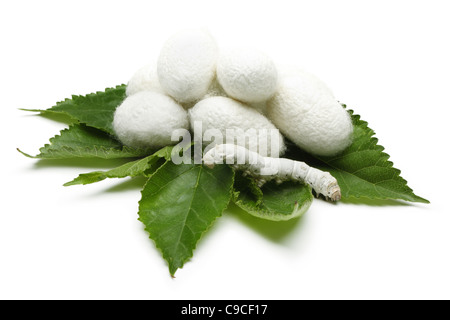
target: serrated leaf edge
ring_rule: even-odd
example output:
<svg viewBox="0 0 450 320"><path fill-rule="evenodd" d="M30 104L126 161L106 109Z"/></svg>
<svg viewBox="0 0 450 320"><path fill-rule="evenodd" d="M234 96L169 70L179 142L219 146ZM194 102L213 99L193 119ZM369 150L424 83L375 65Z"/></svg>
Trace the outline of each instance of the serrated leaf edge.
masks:
<svg viewBox="0 0 450 320"><path fill-rule="evenodd" d="M426 199L421 197L414 194L413 189L409 187L406 180L401 175L401 170L394 167L394 163L390 159L390 155L384 152L385 148L379 144L379 139L375 137L375 131L371 128L369 126L367 121L361 120L361 116L359 114L355 114L354 110L350 109L347 109L345 104L341 104L345 108L352 118L352 123L358 122L360 126L368 130L367 134L370 138L370 142L373 143L374 148L369 150L374 150L380 153L380 158L383 158L387 168L394 170L395 174L393 178L398 178L398 181L404 183L404 185L407 190L411 195L409 195L411 199L410 201L414 202L431 203ZM395 199L390 197L380 195L379 197L372 197L351 195L347 195L343 194L342 196L348 198L358 198L377 199L382 200ZM345 172L350 174L356 178L361 180L366 181L350 172ZM334 166L327 162L327 165L336 169ZM395 191L387 189L389 192L396 193ZM319 157L315 157L319 160L323 162L323 160ZM397 200L405 200L402 198L394 198ZM333 158L329 160L332 161L339 158ZM371 167L376 167L374 166L368 166ZM371 183L375 185L377 184Z"/></svg>
<svg viewBox="0 0 450 320"><path fill-rule="evenodd" d="M93 144L88 147L79 147L75 148L66 146L61 146L60 149L69 153L75 154L71 157L66 158L93 158L112 159L111 157L107 157L106 154L111 151L115 152L119 155L121 154L123 155L116 158L133 158L144 157L148 155L148 150L132 148L127 146L122 145L118 145L117 147L110 148ZM31 158L40 159L64 159L60 157L53 157L43 156L44 152L50 154L55 152L51 150L46 150L52 147L54 140L60 138L64 132L69 130L75 125L70 125L69 127L63 129L56 135L49 139L49 143L47 143L39 149L39 154L32 156L18 149L17 150L24 155ZM95 155L81 155L83 150L94 151ZM112 139L116 139L113 136ZM78 152L79 156L76 155ZM101 155L103 152L104 156ZM104 131L101 132L105 133Z"/></svg>
<svg viewBox="0 0 450 320"><path fill-rule="evenodd" d="M109 172L117 169L133 162L136 164L132 164L131 167L127 168L128 171L132 171L131 168L139 165L142 161L146 161L147 165L154 157L161 159L165 159L167 161L170 159L167 154L170 150L174 149L167 146L156 151L152 154L142 158L136 160L132 160L115 168L109 170L103 171L94 171L80 174L72 180L64 184L63 186L84 185L90 184L102 181L109 178L116 178L135 177L140 175L149 176L144 173L149 170L152 166L148 167L142 172L138 174L133 174L112 176L108 175ZM96 174L99 179L95 181L86 183L82 182L81 183L77 182L82 177L88 175L93 175Z"/></svg>
<svg viewBox="0 0 450 320"><path fill-rule="evenodd" d="M224 206L221 213L211 221L211 222L207 227L200 235L193 247L189 252L189 254L183 262L182 260L181 266L172 270L169 263L170 257L166 257L163 250L152 237L150 231L145 224L141 219L139 214L141 203L143 196L143 191L146 187L152 177L149 177L146 182L141 191L141 198L138 203L139 207L138 216L137 220L141 222L145 227L144 229L147 233L157 249L161 254L166 262L169 266L169 271L172 277L175 278L175 273L178 269L182 269L184 267L185 263L189 261L193 256L193 254L197 247L197 245L201 240L206 232L208 232L217 219L221 217L232 199L234 190L233 188L235 176L234 170L230 170L232 175L231 187L230 188L228 200L228 204ZM164 164L155 171L155 173L162 169L166 164ZM202 164L202 170L207 170L203 166ZM198 183L199 176L197 181Z"/></svg>
<svg viewBox="0 0 450 320"><path fill-rule="evenodd" d="M63 114L68 116L72 120L76 123L83 124L90 127L97 129L109 134L113 134L113 132L96 126L93 126L81 121L75 117L65 111L59 111L58 109L54 109L65 103L74 103L74 100L80 98L89 98L95 96L102 96L106 95L110 91L120 89L125 89L127 84L121 84L114 87L109 87L102 91L97 91L83 95L72 95L71 98L66 98L63 100L59 101L53 106L49 108L45 109L35 109L19 108L19 110L30 112L37 112L43 114L48 113Z"/></svg>

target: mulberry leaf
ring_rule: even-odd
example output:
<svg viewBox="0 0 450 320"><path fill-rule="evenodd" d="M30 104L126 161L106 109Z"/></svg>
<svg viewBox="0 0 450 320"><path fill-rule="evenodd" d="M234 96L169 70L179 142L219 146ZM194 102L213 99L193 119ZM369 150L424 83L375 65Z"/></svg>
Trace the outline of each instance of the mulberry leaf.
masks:
<svg viewBox="0 0 450 320"><path fill-rule="evenodd" d="M311 155L303 151L294 145L290 143L286 157L297 160L304 161L309 165L330 173L337 179L341 189L342 199L353 197L358 198L364 197L371 199L397 199L414 202L430 203L429 201L414 194L412 189L407 185L407 181L400 176L400 170L393 167L393 163L389 159L389 155L384 152L384 147L378 144L378 139L374 137L375 133L368 125L366 121L361 120L359 115L355 115L352 110L347 110L351 116L354 128L352 145L338 155L329 157Z"/></svg>

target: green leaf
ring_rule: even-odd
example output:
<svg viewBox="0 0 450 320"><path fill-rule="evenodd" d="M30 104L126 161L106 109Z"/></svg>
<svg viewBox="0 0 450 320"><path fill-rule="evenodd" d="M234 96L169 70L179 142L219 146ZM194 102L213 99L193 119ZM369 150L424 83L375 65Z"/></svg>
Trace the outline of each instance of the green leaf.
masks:
<svg viewBox="0 0 450 320"><path fill-rule="evenodd" d="M220 216L230 201L234 176L232 169L225 165L219 165L211 169L201 165L187 164L176 165L169 160L151 176L142 191L142 197L139 203L139 220L144 223L146 229L167 262L169 266L169 270L172 276L191 257L198 241L202 235L212 224L215 219Z"/></svg>
<svg viewBox="0 0 450 320"><path fill-rule="evenodd" d="M355 115L352 110L347 110L351 116L354 128L353 139L353 144L340 154L331 157L317 156L308 154L292 144L289 149L285 157L306 162L308 164L321 170L330 172L338 181L342 195L342 199L353 197L359 198L364 197L372 199L399 199L414 202L430 203L429 201L414 194L412 189L407 186L407 181L400 176L401 171L393 167L393 163L389 159L389 155L384 152L384 147L378 144L378 139L374 137L375 132L368 127L368 123L360 119L360 115Z"/></svg>
<svg viewBox="0 0 450 320"><path fill-rule="evenodd" d="M252 178L245 177L240 173L237 172L235 177L234 190L234 200L235 204L252 215L263 219L275 221L285 221L302 216L309 208L313 200L311 188L307 185L301 184L297 182L289 181L278 184L273 180L265 183L260 189Z"/></svg>
<svg viewBox="0 0 450 320"><path fill-rule="evenodd" d="M66 129L62 130L60 134L50 139L50 143L41 148L39 154L35 156L31 156L19 150L23 154L31 158L48 159L86 158L101 158L105 159L124 158L143 157L152 153L148 150L136 149L124 146L118 141L109 135L100 130L82 125L75 124Z"/></svg>
<svg viewBox="0 0 450 320"><path fill-rule="evenodd" d="M101 181L107 178L116 178L133 177L143 175L148 176L155 171L157 168L170 159L171 152L173 148L171 145L163 148L151 155L147 157L126 163L116 168L106 171L97 171L81 174L73 180L64 184L64 186L69 186L82 184L83 185L89 184Z"/></svg>
<svg viewBox="0 0 450 320"><path fill-rule="evenodd" d="M82 124L102 130L110 134L114 134L112 124L115 110L125 98L126 85L120 85L113 88L108 88L101 92L92 93L85 96L81 96L73 95L71 99L67 99L58 103L54 106L48 109L43 110L37 109L20 109L23 110L44 113L60 113L65 114Z"/></svg>

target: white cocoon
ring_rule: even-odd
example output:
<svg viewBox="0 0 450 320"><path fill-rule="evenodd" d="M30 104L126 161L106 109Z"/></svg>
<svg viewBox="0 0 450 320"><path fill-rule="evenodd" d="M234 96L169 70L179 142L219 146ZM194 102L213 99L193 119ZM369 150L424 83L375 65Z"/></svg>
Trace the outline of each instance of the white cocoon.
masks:
<svg viewBox="0 0 450 320"><path fill-rule="evenodd" d="M285 79L289 77L298 77L302 79L306 82L310 83L311 86L315 88L316 91L321 91L323 95L335 96L330 88L320 79L315 75L305 70L293 65L281 64L277 64L277 68L279 77L279 79Z"/></svg>
<svg viewBox="0 0 450 320"><path fill-rule="evenodd" d="M329 156L334 155L342 151L351 144L353 128L350 116L327 89L320 82L313 80L310 75L303 76L299 72L297 75L286 77L280 80L280 84L277 93L267 103L266 115L280 130L284 135L305 151L316 155Z"/></svg>
<svg viewBox="0 0 450 320"><path fill-rule="evenodd" d="M209 141L205 134L208 129L214 136L214 130L219 132L223 138L223 141L214 141L217 144L230 143L242 146L266 156L277 157L285 152L284 138L275 126L263 115L257 111L246 105L230 98L219 96L215 96L202 100L189 110L189 117L192 130L196 130L196 126L201 122L204 145L208 145L213 141ZM228 133L233 133L234 135L227 135L227 129L229 129ZM231 138L232 141L225 140Z"/></svg>
<svg viewBox="0 0 450 320"><path fill-rule="evenodd" d="M160 93L149 91L142 91L126 98L120 106L115 111L113 123L113 128L117 137L124 145L139 148L158 148L177 143L171 140L172 133L176 128L189 129L188 115L186 110L171 98Z"/></svg>
<svg viewBox="0 0 450 320"><path fill-rule="evenodd" d="M212 82L206 94L200 99L205 99L210 97L219 96L227 97L227 95L219 83L216 78L212 81Z"/></svg>
<svg viewBox="0 0 450 320"><path fill-rule="evenodd" d="M171 96L176 100L183 103L191 102L202 98L207 92L215 76L218 53L218 49L215 41L209 33L203 30L198 29L181 31L168 39L161 50L157 64L157 71L160 83L165 92Z"/></svg>
<svg viewBox="0 0 450 320"><path fill-rule="evenodd" d="M216 79L213 79L213 80L205 95L198 99L197 100L185 103L180 103L185 109L189 109L193 107L198 101L211 97L220 96L227 97L227 95Z"/></svg>
<svg viewBox="0 0 450 320"><path fill-rule="evenodd" d="M145 66L138 69L129 81L127 85L126 91L126 95L129 96L141 91L152 91L156 92L165 93L164 92L159 83L157 72L156 64L149 64Z"/></svg>
<svg viewBox="0 0 450 320"><path fill-rule="evenodd" d="M234 48L221 50L217 66L217 77L219 82L227 94L231 97L247 103L257 103L262 102L268 99L275 93L277 86L278 73L275 64L268 56L261 52L250 48Z"/></svg>

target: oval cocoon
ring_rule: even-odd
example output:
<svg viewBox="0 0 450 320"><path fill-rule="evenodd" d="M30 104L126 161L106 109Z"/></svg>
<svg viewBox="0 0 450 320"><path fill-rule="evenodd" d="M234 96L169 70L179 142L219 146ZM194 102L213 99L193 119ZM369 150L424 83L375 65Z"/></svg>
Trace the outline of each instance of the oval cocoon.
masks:
<svg viewBox="0 0 450 320"><path fill-rule="evenodd" d="M189 117L192 130L197 130L199 124L202 124L202 133L204 136L204 145L212 143L206 138L208 130L214 135L214 131L219 131L224 141L213 141L217 144L226 143L232 143L243 146L251 150L266 156L278 157L284 153L286 148L284 143L284 139L277 128L263 115L257 111L246 105L230 98L219 96L215 96L199 101L194 107L189 110ZM233 139L233 142L226 141L227 137Z"/></svg>
<svg viewBox="0 0 450 320"><path fill-rule="evenodd" d="M351 144L353 128L350 116L344 108L336 101L334 97L315 81L311 81L310 76L303 76L299 75L282 78L277 93L268 101L267 106L266 115L280 130L284 135L305 151L316 155L327 156L334 155L342 151Z"/></svg>
<svg viewBox="0 0 450 320"><path fill-rule="evenodd" d="M126 95L129 96L141 91L152 91L161 93L165 93L164 92L159 83L157 72L156 63L154 64L149 64L138 69L129 81L127 85L126 91Z"/></svg>
<svg viewBox="0 0 450 320"><path fill-rule="evenodd" d="M215 77L212 82L206 94L200 99L205 99L210 97L219 96L227 97L227 95Z"/></svg>
<svg viewBox="0 0 450 320"><path fill-rule="evenodd" d="M218 52L216 42L208 32L200 30L186 30L176 34L167 40L160 52L157 65L157 69L159 81L165 92L179 102L191 102L202 98L207 92L215 75Z"/></svg>
<svg viewBox="0 0 450 320"><path fill-rule="evenodd" d="M335 97L333 91L327 86L328 85L315 75L309 72L294 65L281 64L277 64L278 75L280 79L285 79L289 77L297 77L303 80L307 84L313 88L317 91L322 91L322 94L331 96Z"/></svg>
<svg viewBox="0 0 450 320"><path fill-rule="evenodd" d="M189 109L193 107L198 101L211 97L218 96L222 96L226 97L227 95L216 79L213 79L213 80L205 95L195 101L184 103L180 103L185 109Z"/></svg>
<svg viewBox="0 0 450 320"><path fill-rule="evenodd" d="M257 50L249 48L233 48L224 50L220 53L217 68L217 77L219 82L227 94L231 97L247 103L256 103L265 101L275 93L277 87L278 73L274 62L265 54Z"/></svg>
<svg viewBox="0 0 450 320"><path fill-rule="evenodd" d="M171 141L172 132L176 129L189 129L188 115L186 110L171 98L160 93L149 91L141 91L126 98L120 106L115 111L113 123L113 128L117 137L124 145L137 148L159 148L177 143L177 141Z"/></svg>

